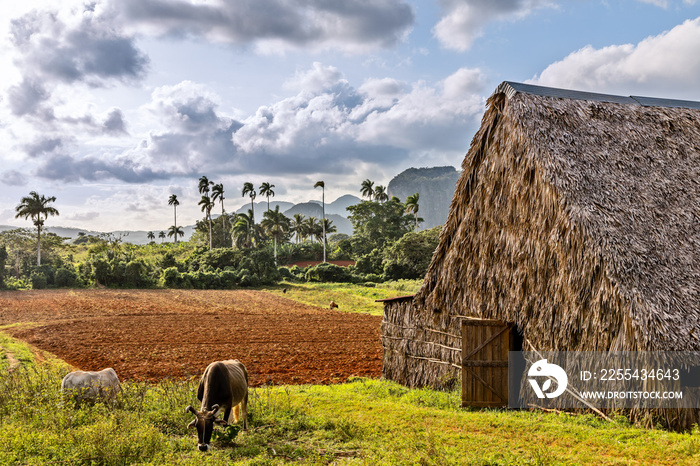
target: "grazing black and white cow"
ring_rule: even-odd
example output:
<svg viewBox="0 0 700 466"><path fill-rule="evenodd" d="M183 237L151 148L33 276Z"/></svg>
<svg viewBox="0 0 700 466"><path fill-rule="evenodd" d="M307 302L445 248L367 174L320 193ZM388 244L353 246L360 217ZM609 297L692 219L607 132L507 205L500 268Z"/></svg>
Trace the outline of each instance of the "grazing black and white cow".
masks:
<svg viewBox="0 0 700 466"><path fill-rule="evenodd" d="M197 427L198 437L198 449L204 452L208 450L213 430L215 424L224 426L229 424L232 408L235 422L239 422L239 404L243 423L243 430L247 430L248 375L245 367L239 360L225 360L211 363L205 370L199 382L197 397L201 402L201 410L198 411L189 405L184 411L193 413L196 417L187 427ZM217 419L217 415L223 410L224 414L223 419Z"/></svg>
<svg viewBox="0 0 700 466"><path fill-rule="evenodd" d="M98 399L109 400L113 400L119 392L121 388L118 376L113 368L109 368L99 371L72 371L63 378L61 386L61 391L65 394L74 397L76 401L97 401Z"/></svg>

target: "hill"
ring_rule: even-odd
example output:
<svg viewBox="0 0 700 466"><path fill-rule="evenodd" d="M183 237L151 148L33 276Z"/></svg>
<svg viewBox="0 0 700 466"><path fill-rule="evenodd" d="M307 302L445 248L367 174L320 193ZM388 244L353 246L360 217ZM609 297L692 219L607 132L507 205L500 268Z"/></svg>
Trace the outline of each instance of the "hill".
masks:
<svg viewBox="0 0 700 466"><path fill-rule="evenodd" d="M405 203L407 197L415 193L419 193L419 210L418 215L425 220L420 225L421 230L444 224L449 213L449 209L460 173L453 166L422 168L409 168L392 179L388 185L388 192L390 196L395 196Z"/></svg>
<svg viewBox="0 0 700 466"><path fill-rule="evenodd" d="M121 235L123 242L138 245L148 244L150 241L147 236L148 231L122 231L102 232L90 230L74 228L49 226L43 230L57 235L64 238L70 238L70 240L74 240L78 238L80 233L93 236L98 236L108 234L117 237ZM179 241L187 241L192 235L194 231L194 225L182 227L185 234ZM0 225L0 231L12 230L19 227L4 225ZM153 231L156 236L156 242L160 243L162 241L158 237L159 231ZM35 231L35 227L29 225L27 226L18 228L29 228ZM163 242L172 241L172 238L166 238Z"/></svg>
<svg viewBox="0 0 700 466"><path fill-rule="evenodd" d="M278 205L282 213L295 205L290 202L278 201L274 201L270 200L270 209L274 210ZM256 221L259 221L263 212L267 211L267 201L263 201L259 202L255 202L254 205ZM247 213L251 205L248 201L235 211L236 214Z"/></svg>

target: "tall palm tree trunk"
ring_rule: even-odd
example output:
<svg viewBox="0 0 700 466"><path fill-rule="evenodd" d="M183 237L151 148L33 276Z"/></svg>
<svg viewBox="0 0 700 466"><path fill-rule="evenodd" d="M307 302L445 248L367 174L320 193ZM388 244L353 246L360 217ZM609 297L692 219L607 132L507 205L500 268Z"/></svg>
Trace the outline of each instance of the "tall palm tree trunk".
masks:
<svg viewBox="0 0 700 466"><path fill-rule="evenodd" d="M41 225L38 221L37 224L37 233L38 231L37 240L37 265L40 266L41 264L41 245L40 241L41 231Z"/></svg>
<svg viewBox="0 0 700 466"><path fill-rule="evenodd" d="M221 202L222 206L222 244L225 244L226 230L226 226L225 228L226 223L226 219L223 201Z"/></svg>
<svg viewBox="0 0 700 466"><path fill-rule="evenodd" d="M212 250L212 223L211 214L210 210L208 210L208 214L209 232L209 250Z"/></svg>
<svg viewBox="0 0 700 466"><path fill-rule="evenodd" d="M323 242L323 261L325 264L326 260L326 246L325 215L325 187L324 185L322 192L322 220Z"/></svg>

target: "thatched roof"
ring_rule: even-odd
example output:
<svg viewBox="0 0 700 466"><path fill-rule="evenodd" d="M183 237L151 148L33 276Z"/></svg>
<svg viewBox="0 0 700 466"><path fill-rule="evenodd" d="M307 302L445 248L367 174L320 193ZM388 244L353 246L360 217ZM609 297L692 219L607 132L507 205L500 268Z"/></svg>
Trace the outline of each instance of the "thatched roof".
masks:
<svg viewBox="0 0 700 466"><path fill-rule="evenodd" d="M378 299L374 301L377 302L383 302L381 303L392 302L397 301L412 300L414 299L415 295L403 295L405 296L400 296L382 299Z"/></svg>
<svg viewBox="0 0 700 466"><path fill-rule="evenodd" d="M574 92L505 82L491 95L482 123L465 158L448 219L416 303L432 310L513 321L538 349L601 350L613 349L664 350L700 350L700 103Z"/></svg>

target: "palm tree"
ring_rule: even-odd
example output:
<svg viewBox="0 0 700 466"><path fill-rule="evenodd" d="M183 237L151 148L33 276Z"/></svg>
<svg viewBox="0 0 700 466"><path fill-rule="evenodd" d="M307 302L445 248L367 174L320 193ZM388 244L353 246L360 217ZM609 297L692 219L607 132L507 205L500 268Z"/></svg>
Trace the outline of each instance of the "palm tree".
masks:
<svg viewBox="0 0 700 466"><path fill-rule="evenodd" d="M251 199L251 210L252 220L254 223L254 200L256 196L256 193L252 183L248 182L245 182L242 191L242 197L244 197L248 194Z"/></svg>
<svg viewBox="0 0 700 466"><path fill-rule="evenodd" d="M252 238L253 222L252 211L249 209L248 214L242 213L237 215L236 221L232 228L232 236L233 236L235 245L240 248L252 246Z"/></svg>
<svg viewBox="0 0 700 466"><path fill-rule="evenodd" d="M314 238L318 238L318 234L322 234L322 230L320 229L320 225L315 217L307 217L304 222L304 231L303 235L304 239L310 238L313 243Z"/></svg>
<svg viewBox="0 0 700 466"><path fill-rule="evenodd" d="M164 231L160 231L158 236L161 240L161 244L164 238L166 238L166 233ZM183 234L184 236L184 231Z"/></svg>
<svg viewBox="0 0 700 466"><path fill-rule="evenodd" d="M372 201L374 193L374 182L368 179L367 179L362 182L361 187L361 192L363 199L366 195L366 198L367 196L369 201Z"/></svg>
<svg viewBox="0 0 700 466"><path fill-rule="evenodd" d="M385 202L389 200L389 196L387 192L385 187L381 185L379 185L375 187L374 192L374 200L378 201L379 202Z"/></svg>
<svg viewBox="0 0 700 466"><path fill-rule="evenodd" d="M264 181L261 186L259 188L259 194L262 196L266 196L267 198L267 210L270 211L269 200L270 196L274 197L275 193L272 189L276 186Z"/></svg>
<svg viewBox="0 0 700 466"><path fill-rule="evenodd" d="M184 232L181 227L178 227L174 225L170 226L168 232L167 236L170 237L174 236L175 238L175 242L177 242L177 236L183 237L184 236Z"/></svg>
<svg viewBox="0 0 700 466"><path fill-rule="evenodd" d="M417 214L419 210L419 203L418 205L419 197L419 193L415 193L415 194L408 196L406 200L406 208L405 213L413 213L415 216L415 228L418 229L418 216Z"/></svg>
<svg viewBox="0 0 700 466"><path fill-rule="evenodd" d="M326 217L323 221L324 229L324 235L337 232L337 228L334 224L333 226L333 221L327 218Z"/></svg>
<svg viewBox="0 0 700 466"><path fill-rule="evenodd" d="M155 237L155 234L151 231L150 230L147 234L147 238L152 241L154 241Z"/></svg>
<svg viewBox="0 0 700 466"><path fill-rule="evenodd" d="M199 203L197 204L201 206L201 211L205 213L205 217L208 221L209 233L209 250L213 249L212 248L212 227L211 214L211 210L216 204L211 200L209 196L203 195Z"/></svg>
<svg viewBox="0 0 700 466"><path fill-rule="evenodd" d="M16 208L16 213L15 218L22 217L26 219L31 218L33 223L37 228L37 266L41 265L41 229L44 224L44 220L51 216L56 216L60 213L54 208L47 204L57 201L55 195L47 198L43 195L39 195L36 191L31 191L29 195L21 199L20 203Z"/></svg>
<svg viewBox="0 0 700 466"><path fill-rule="evenodd" d="M322 189L322 217L324 221L322 221L323 231L323 262L326 263L326 243L325 239L326 235L325 230L325 185L324 181L319 181L315 183L314 188L321 187Z"/></svg>
<svg viewBox="0 0 700 466"><path fill-rule="evenodd" d="M290 232L296 235L296 242L299 243L300 239L304 237L305 225L305 219L304 215L300 213L296 213L293 217L290 227Z"/></svg>
<svg viewBox="0 0 700 466"><path fill-rule="evenodd" d="M199 193L203 195L208 196L210 189L210 185L214 185L213 181L209 181L207 177L202 175L199 179L198 187L199 191Z"/></svg>
<svg viewBox="0 0 700 466"><path fill-rule="evenodd" d="M176 213L176 209L179 204L180 204L175 194L171 194L171 195L168 202L169 205L173 205L174 209L174 225L177 229ZM175 244L177 244L177 235L175 235Z"/></svg>
<svg viewBox="0 0 700 466"><path fill-rule="evenodd" d="M224 188L222 183L214 184L212 188L212 199L215 203L217 200L221 203L222 213L222 228L224 239L224 243L226 236L226 218L224 206Z"/></svg>
<svg viewBox="0 0 700 466"><path fill-rule="evenodd" d="M281 240L285 238L290 227L290 219L279 211L279 204L274 211L269 210L264 213L264 218L261 224L266 233L273 237L274 245L274 255L275 265L277 265L277 246L278 240Z"/></svg>

